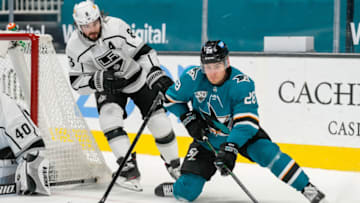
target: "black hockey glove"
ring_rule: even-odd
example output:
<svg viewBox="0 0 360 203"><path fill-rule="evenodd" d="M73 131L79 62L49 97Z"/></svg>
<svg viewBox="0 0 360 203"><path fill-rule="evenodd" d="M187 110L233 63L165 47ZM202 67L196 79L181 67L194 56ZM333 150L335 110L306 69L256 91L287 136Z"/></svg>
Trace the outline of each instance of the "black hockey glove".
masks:
<svg viewBox="0 0 360 203"><path fill-rule="evenodd" d="M238 148L237 144L227 142L220 145L220 148L215 159L214 163L217 168L220 172L222 176L226 176L229 175L229 170L230 172L233 170L237 156L238 152Z"/></svg>
<svg viewBox="0 0 360 203"><path fill-rule="evenodd" d="M167 90L173 83L173 82L170 77L168 77L164 71L159 67L157 66L153 66L147 76L146 81L147 84L149 88L154 90L157 92L161 91L164 95Z"/></svg>
<svg viewBox="0 0 360 203"><path fill-rule="evenodd" d="M89 86L94 89L95 89L99 92L103 92L109 94L113 94L120 93L123 88L128 85L128 83L127 79L123 78L119 78L114 75L116 71L112 70L99 70L95 72L95 73L92 77L89 82Z"/></svg>
<svg viewBox="0 0 360 203"><path fill-rule="evenodd" d="M188 132L191 137L198 141L203 141L203 138L207 136L208 128L207 124L206 123L198 112L194 111L190 111L180 116L180 119L184 125Z"/></svg>

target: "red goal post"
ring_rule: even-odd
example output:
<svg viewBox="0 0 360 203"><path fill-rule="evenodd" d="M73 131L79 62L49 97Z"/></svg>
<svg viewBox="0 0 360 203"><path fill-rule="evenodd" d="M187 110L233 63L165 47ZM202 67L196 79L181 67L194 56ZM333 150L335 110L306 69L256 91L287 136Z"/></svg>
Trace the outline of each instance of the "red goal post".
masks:
<svg viewBox="0 0 360 203"><path fill-rule="evenodd" d="M30 103L30 114L33 121L36 125L38 122L38 80L38 74L39 68L38 70L39 60L39 36L32 33L19 33L10 32L6 33L0 33L0 40L8 40L13 41L13 40L17 41L22 40L30 40L31 42L31 74Z"/></svg>

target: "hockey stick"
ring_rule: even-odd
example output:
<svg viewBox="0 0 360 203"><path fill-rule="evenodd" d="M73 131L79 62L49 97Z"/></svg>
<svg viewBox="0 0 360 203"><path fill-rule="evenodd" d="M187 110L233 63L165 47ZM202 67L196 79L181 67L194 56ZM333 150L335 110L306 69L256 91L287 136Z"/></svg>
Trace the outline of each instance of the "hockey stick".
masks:
<svg viewBox="0 0 360 203"><path fill-rule="evenodd" d="M95 178L84 179L72 180L65 181L59 182L50 182L50 186L52 187L68 185L79 184L83 184L96 183L98 180L99 179L95 177Z"/></svg>
<svg viewBox="0 0 360 203"><path fill-rule="evenodd" d="M97 182L97 178L92 178L88 179L83 179L66 181L58 182L52 182L50 183L50 187L62 186L66 185L79 184L84 184L93 183ZM14 183L11 183L7 184L0 184L0 195L16 194L16 184Z"/></svg>
<svg viewBox="0 0 360 203"><path fill-rule="evenodd" d="M247 195L253 202L254 203L258 203L258 202L255 198L249 191L242 183L238 178L230 169L226 167L226 165L224 166L227 168L225 168L227 171L235 181ZM211 150L215 153L216 156L218 153L209 141L207 137L204 137L203 139L207 144Z"/></svg>
<svg viewBox="0 0 360 203"><path fill-rule="evenodd" d="M126 154L121 164L116 172L116 173L100 201L98 202L100 203L104 203L112 188L115 183L115 182L124 166L126 162L137 142L141 135L141 134L145 127L152 114L155 110L158 104L162 97L163 97L161 92L160 91L154 100L147 114L144 119L142 124L131 145Z"/></svg>

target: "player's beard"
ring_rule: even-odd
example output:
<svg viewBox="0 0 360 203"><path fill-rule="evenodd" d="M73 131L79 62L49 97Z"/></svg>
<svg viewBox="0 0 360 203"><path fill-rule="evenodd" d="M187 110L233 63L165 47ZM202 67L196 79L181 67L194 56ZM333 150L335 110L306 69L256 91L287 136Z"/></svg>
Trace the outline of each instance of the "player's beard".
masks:
<svg viewBox="0 0 360 203"><path fill-rule="evenodd" d="M89 38L94 41L96 41L97 40L99 36L99 32L93 32L89 34Z"/></svg>
<svg viewBox="0 0 360 203"><path fill-rule="evenodd" d="M88 35L87 37L84 33L83 36L84 36L89 40L94 42L98 40L100 38L102 31L101 27L99 31L100 32L92 32L88 34Z"/></svg>

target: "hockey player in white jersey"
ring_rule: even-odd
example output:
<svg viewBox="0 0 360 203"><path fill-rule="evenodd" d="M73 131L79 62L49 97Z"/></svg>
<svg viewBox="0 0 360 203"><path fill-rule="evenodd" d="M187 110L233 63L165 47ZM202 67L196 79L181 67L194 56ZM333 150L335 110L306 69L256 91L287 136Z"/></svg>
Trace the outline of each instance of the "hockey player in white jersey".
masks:
<svg viewBox="0 0 360 203"><path fill-rule="evenodd" d="M50 195L49 176L49 161L45 158L43 154L45 147L44 141L40 136L39 131L30 118L26 111L22 110L13 100L3 93L0 93L0 195L5 194L17 193L20 194L36 194Z"/></svg>
<svg viewBox="0 0 360 203"><path fill-rule="evenodd" d="M100 126L104 133L115 156L120 165L131 143L124 128L124 120L127 115L125 109L128 98L131 98L141 111L142 116L146 115L154 99L159 91L164 92L173 82L160 67L156 52L132 32L128 24L118 18L102 15L97 5L90 1L84 1L75 5L73 16L76 28L67 44L66 51L71 69L69 73L71 85L79 94L88 94L95 93L99 117ZM148 123L148 127L154 136L157 147L171 176L176 179L179 177L180 160L178 156L178 148L176 139L169 120L162 105L159 105L158 110L153 113ZM118 185L137 191L142 190L138 180L140 176L134 154L132 154L117 180Z"/></svg>

